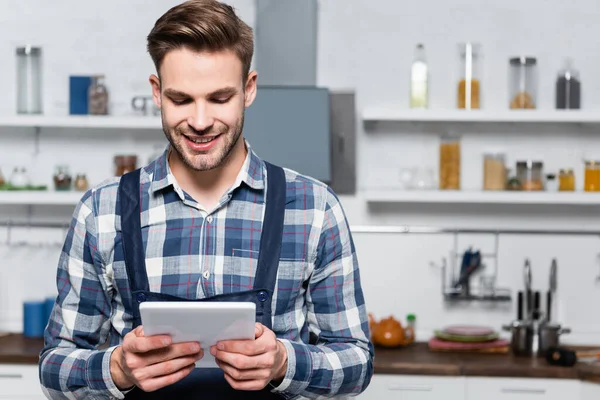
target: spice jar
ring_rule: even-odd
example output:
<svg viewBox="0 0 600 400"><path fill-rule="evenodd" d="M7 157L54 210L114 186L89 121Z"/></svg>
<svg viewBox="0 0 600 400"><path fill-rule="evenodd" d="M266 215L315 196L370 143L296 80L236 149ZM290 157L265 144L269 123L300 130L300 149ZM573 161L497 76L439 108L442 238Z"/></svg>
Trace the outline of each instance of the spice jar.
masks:
<svg viewBox="0 0 600 400"><path fill-rule="evenodd" d="M90 115L108 115L108 92L106 87L104 83L104 75L99 75L92 78L92 82L88 90L88 111Z"/></svg>
<svg viewBox="0 0 600 400"><path fill-rule="evenodd" d="M543 180L543 162L537 161L519 161L516 163L517 175L522 190L527 191L540 191L544 189Z"/></svg>
<svg viewBox="0 0 600 400"><path fill-rule="evenodd" d="M600 161L596 161L586 160L585 165L584 190L588 192L596 192L600 191Z"/></svg>
<svg viewBox="0 0 600 400"><path fill-rule="evenodd" d="M579 74L579 72L573 67L571 59L566 59L564 68L560 71L559 71L556 83L556 109L580 109L581 95L581 84Z"/></svg>
<svg viewBox="0 0 600 400"><path fill-rule="evenodd" d="M559 184L557 179L556 174L551 173L546 175L545 187L547 191L551 192L555 192L559 190L558 189Z"/></svg>
<svg viewBox="0 0 600 400"><path fill-rule="evenodd" d="M484 185L483 183L484 190L503 190L506 188L507 172L505 165L505 155L502 153L486 153L484 156Z"/></svg>
<svg viewBox="0 0 600 400"><path fill-rule="evenodd" d="M133 155L118 155L114 157L115 171L115 176L119 177L129 172L134 171L137 167L137 156Z"/></svg>
<svg viewBox="0 0 600 400"><path fill-rule="evenodd" d="M479 45L471 43L464 43L459 46L462 66L461 67L461 80L459 80L457 97L459 109L480 109L480 84L478 66L477 60L478 62Z"/></svg>
<svg viewBox="0 0 600 400"><path fill-rule="evenodd" d="M75 180L74 185L76 190L79 191L86 191L88 188L88 182L87 178L85 174L77 174Z"/></svg>
<svg viewBox="0 0 600 400"><path fill-rule="evenodd" d="M572 169L561 169L559 172L559 191L575 191L575 180L574 173Z"/></svg>
<svg viewBox="0 0 600 400"><path fill-rule="evenodd" d="M22 114L41 114L43 110L42 103L42 49L38 47L26 46L16 48L17 62L17 113Z"/></svg>
<svg viewBox="0 0 600 400"><path fill-rule="evenodd" d="M55 190L59 191L63 191L70 190L72 181L72 178L69 172L68 166L64 165L57 165L55 171L55 175L54 173L53 179L55 187Z"/></svg>
<svg viewBox="0 0 600 400"><path fill-rule="evenodd" d="M532 57L516 57L510 59L510 89L509 87L510 100L509 107L512 109L536 109L537 81L537 60Z"/></svg>
<svg viewBox="0 0 600 400"><path fill-rule="evenodd" d="M440 150L440 161L439 172L440 178L439 188L445 190L459 190L460 188L461 151L460 142L460 137L452 135L446 135L441 137Z"/></svg>

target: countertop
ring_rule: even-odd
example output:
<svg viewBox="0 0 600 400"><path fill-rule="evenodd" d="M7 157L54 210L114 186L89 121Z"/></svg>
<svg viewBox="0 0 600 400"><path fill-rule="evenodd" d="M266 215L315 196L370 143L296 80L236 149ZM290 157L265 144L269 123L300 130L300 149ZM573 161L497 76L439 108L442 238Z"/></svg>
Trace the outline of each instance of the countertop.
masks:
<svg viewBox="0 0 600 400"><path fill-rule="evenodd" d="M590 382L600 383L600 363L593 364L579 363L573 367L561 367L549 365L543 358L531 357L516 357L509 354L464 354L440 352L431 352L426 343L416 343L405 348L391 349L376 347L375 354L375 373L386 374L461 376L514 377L569 379L578 379ZM43 340L25 338L19 334L11 334L0 338L0 363L9 364L37 364L40 350L43 346Z"/></svg>

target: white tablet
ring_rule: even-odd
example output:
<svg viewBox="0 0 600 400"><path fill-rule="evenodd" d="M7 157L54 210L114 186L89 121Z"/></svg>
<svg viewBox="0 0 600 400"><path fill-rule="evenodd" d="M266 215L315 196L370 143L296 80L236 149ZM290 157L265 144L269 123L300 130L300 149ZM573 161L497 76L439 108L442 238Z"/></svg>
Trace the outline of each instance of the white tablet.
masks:
<svg viewBox="0 0 600 400"><path fill-rule="evenodd" d="M214 345L220 340L255 340L255 304L251 302L172 302L148 301L140 304L140 313L145 336L164 334L171 336L174 343L193 341L199 342L204 352L203 358L195 363L197 368L218 368L214 358L210 353L210 346Z"/></svg>

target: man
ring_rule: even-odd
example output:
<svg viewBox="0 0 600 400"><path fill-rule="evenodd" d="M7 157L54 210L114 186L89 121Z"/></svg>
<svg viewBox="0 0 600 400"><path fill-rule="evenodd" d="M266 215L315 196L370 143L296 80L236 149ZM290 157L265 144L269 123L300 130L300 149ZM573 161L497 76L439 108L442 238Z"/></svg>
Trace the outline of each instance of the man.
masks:
<svg viewBox="0 0 600 400"><path fill-rule="evenodd" d="M40 380L49 398L225 398L330 397L363 392L373 373L373 352L356 256L349 228L339 201L329 187L311 178L264 162L254 153L242 135L245 108L251 106L257 91L257 73L249 70L253 52L253 31L236 16L232 8L213 0L193 0L172 8L158 20L148 37L148 49L158 72L150 77L154 101L161 110L163 129L170 144L162 156L143 168L108 181L88 191L77 206L58 266L57 281L59 295L45 333L45 346L40 355ZM207 301L253 301L257 306L256 340L225 341L207 350L216 357L219 369L194 369L194 363L204 355L198 343L172 343L168 336L145 336L139 313L140 302L174 300Z"/></svg>

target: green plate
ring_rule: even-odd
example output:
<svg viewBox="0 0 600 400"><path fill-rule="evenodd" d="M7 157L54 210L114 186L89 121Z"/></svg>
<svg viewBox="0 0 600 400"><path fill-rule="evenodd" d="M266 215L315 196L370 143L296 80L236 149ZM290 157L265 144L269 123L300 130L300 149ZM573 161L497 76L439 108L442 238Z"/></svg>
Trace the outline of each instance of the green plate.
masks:
<svg viewBox="0 0 600 400"><path fill-rule="evenodd" d="M495 340L499 337L498 333L492 333L488 335L474 336L465 336L449 334L439 330L435 330L435 336L440 339L449 341L460 342L483 342Z"/></svg>

